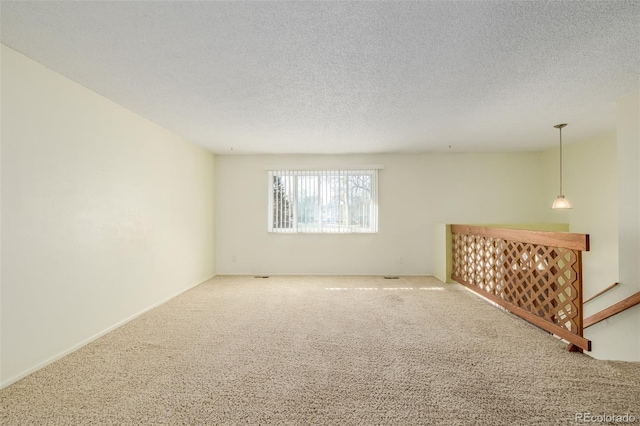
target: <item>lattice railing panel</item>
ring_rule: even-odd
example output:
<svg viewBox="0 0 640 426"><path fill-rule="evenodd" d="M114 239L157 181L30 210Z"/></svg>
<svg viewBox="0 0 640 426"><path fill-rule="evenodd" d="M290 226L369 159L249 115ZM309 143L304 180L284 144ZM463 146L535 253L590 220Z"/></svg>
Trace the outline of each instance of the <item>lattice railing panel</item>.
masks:
<svg viewBox="0 0 640 426"><path fill-rule="evenodd" d="M580 250L552 246L470 233L452 233L452 275L477 288L482 291L533 314L572 333L582 336L581 254Z"/></svg>

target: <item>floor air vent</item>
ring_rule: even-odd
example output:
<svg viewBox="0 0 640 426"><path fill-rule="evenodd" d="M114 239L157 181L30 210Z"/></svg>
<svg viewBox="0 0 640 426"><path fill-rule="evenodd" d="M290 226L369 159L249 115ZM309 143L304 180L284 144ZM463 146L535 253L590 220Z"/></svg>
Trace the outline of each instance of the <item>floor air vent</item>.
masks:
<svg viewBox="0 0 640 426"><path fill-rule="evenodd" d="M399 279L399 277L397 276L384 276L384 279Z"/></svg>
<svg viewBox="0 0 640 426"><path fill-rule="evenodd" d="M265 279L270 277L268 276L254 276L254 278L258 278Z"/></svg>

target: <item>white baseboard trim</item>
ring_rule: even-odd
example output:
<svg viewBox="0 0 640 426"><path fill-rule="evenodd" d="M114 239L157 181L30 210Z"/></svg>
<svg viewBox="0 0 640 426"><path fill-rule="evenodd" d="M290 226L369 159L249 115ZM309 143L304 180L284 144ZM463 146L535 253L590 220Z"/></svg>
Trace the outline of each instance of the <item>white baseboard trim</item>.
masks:
<svg viewBox="0 0 640 426"><path fill-rule="evenodd" d="M0 389L3 389L42 368L52 363L77 350L97 339L114 330L129 322L143 314L163 304L185 292L190 290L214 278L218 274L215 274L174 294L126 318L71 347L47 359L24 371L4 381L0 382Z"/></svg>
<svg viewBox="0 0 640 426"><path fill-rule="evenodd" d="M411 274L401 273L386 273L382 274L360 273L306 273L298 272L290 273L291 272L280 273L246 272L230 273L221 273L217 273L216 276L329 276L361 276L372 277L395 276L417 277L430 276L434 275L430 273Z"/></svg>

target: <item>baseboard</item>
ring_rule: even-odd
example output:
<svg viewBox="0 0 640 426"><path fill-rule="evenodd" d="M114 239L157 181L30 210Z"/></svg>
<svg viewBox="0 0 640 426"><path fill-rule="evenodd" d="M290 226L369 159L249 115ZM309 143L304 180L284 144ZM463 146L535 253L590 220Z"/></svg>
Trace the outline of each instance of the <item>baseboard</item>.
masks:
<svg viewBox="0 0 640 426"><path fill-rule="evenodd" d="M403 277L421 277L434 276L428 273L420 274L409 274L389 273L381 274L359 273L284 273L268 273L258 272L248 273L242 272L244 273L219 273L215 276L325 276L329 277L332 276L336 277L340 276L357 277L359 276L368 277L398 276Z"/></svg>
<svg viewBox="0 0 640 426"><path fill-rule="evenodd" d="M116 329L145 313L163 304L185 292L190 290L214 278L217 274L211 276L176 293L138 312L84 340L68 349L61 352L37 364L33 367L6 380L0 382L0 389L5 388L38 370L72 353L95 340Z"/></svg>

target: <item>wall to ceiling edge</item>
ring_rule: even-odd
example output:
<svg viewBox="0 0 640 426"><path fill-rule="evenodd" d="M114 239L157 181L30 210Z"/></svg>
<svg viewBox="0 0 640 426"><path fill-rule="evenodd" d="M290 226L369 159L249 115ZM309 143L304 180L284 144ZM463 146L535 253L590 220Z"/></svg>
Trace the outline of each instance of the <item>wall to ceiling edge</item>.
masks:
<svg viewBox="0 0 640 426"><path fill-rule="evenodd" d="M215 158L211 153L177 136L35 62L3 45L1 49L2 119L1 194L1 243L2 265L0 291L0 386L5 386L72 351L143 312L215 275Z"/></svg>

